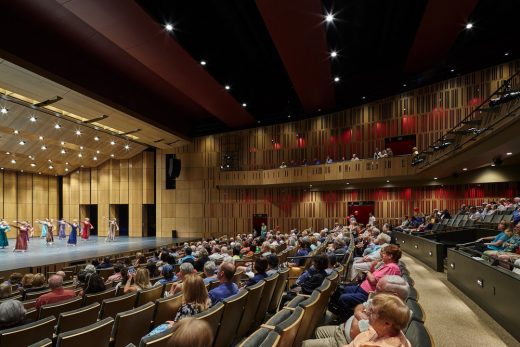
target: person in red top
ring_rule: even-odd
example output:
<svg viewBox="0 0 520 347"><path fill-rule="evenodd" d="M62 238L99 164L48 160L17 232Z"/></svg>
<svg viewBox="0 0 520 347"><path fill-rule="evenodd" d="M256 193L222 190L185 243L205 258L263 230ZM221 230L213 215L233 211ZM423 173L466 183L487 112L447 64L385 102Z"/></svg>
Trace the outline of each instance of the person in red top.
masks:
<svg viewBox="0 0 520 347"><path fill-rule="evenodd" d="M76 296L76 295L74 290L66 290L62 287L63 283L63 277L58 275L52 275L48 281L49 288L51 289L51 292L41 295L36 301L35 307L37 310L43 305L60 302L72 298Z"/></svg>
<svg viewBox="0 0 520 347"><path fill-rule="evenodd" d="M88 240L90 232L90 230L94 229L93 225L90 223L90 219L88 218L84 218L86 219L82 222L83 226L81 234L82 239L87 240Z"/></svg>
<svg viewBox="0 0 520 347"><path fill-rule="evenodd" d="M401 276L401 273L398 264L397 264L402 254L398 246L394 245L390 245L385 247L381 250L382 262L377 265L373 264L365 279L360 285L348 286L341 291L337 290L334 296L340 295L336 302L338 303L340 320L344 321L352 316L355 306L364 302L367 300L370 293L375 292L377 283L380 279L386 275L396 275Z"/></svg>

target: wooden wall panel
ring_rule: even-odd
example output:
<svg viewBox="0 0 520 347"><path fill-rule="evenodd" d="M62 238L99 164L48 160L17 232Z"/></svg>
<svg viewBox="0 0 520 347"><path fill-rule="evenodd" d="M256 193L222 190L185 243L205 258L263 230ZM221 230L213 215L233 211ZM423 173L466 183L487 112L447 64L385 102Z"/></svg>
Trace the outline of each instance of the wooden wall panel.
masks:
<svg viewBox="0 0 520 347"><path fill-rule="evenodd" d="M91 170L89 169L80 169L79 172L79 203L82 204L91 204Z"/></svg>
<svg viewBox="0 0 520 347"><path fill-rule="evenodd" d="M16 202L17 208L17 220L32 220L33 214L33 198L32 194L33 186L32 179L33 175L31 174L17 173L17 184L16 188L17 192L17 198Z"/></svg>
<svg viewBox="0 0 520 347"><path fill-rule="evenodd" d="M16 172L4 171L3 189L4 201L4 211L3 218L10 222L17 220L17 177ZM14 237L16 234L15 230L11 230L8 234L8 237Z"/></svg>

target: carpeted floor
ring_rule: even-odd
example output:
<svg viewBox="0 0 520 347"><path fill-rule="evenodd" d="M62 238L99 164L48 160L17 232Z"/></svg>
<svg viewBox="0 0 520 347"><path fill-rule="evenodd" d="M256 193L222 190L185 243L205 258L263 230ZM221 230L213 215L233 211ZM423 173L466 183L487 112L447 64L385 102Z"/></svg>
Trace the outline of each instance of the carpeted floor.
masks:
<svg viewBox="0 0 520 347"><path fill-rule="evenodd" d="M415 287L419 293L419 302L423 308L426 316L425 324L434 339L436 347L513 347L520 347L520 342L513 337L481 309L448 281L445 273L435 272L414 258L403 254L402 259L406 264L411 276L415 281Z"/></svg>

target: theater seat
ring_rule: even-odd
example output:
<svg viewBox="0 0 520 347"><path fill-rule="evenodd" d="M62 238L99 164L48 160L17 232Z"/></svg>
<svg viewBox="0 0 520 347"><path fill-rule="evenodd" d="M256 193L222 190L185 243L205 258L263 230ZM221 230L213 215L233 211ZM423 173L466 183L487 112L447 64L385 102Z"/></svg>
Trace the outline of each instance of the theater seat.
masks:
<svg viewBox="0 0 520 347"><path fill-rule="evenodd" d="M256 313L256 309L261 298L262 293L265 286L265 281L261 281L256 284L245 288L249 292L247 296L243 314L239 324L237 332L236 341L237 341L244 337L251 328Z"/></svg>
<svg viewBox="0 0 520 347"><path fill-rule="evenodd" d="M139 347L168 347L168 342L169 338L173 335L173 330L174 329L170 328L166 330L152 336L146 336L142 338L139 344Z"/></svg>
<svg viewBox="0 0 520 347"><path fill-rule="evenodd" d="M418 321L412 320L409 325L407 329L405 334L407 338L410 342L412 346L417 347L433 347L434 344L429 332L424 325L424 324Z"/></svg>
<svg viewBox="0 0 520 347"><path fill-rule="evenodd" d="M100 304L96 302L84 307L74 310L66 312L59 314L58 320L56 328L56 334L76 329L86 325L95 323L97 320L100 308Z"/></svg>
<svg viewBox="0 0 520 347"><path fill-rule="evenodd" d="M139 307L123 312L117 313L111 335L112 347L120 347L125 346L129 343L138 344L143 336L149 332L154 311L155 304L149 301L148 303Z"/></svg>
<svg viewBox="0 0 520 347"><path fill-rule="evenodd" d="M214 343L214 347L228 347L231 341L235 339L237 330L243 313L248 293L250 293L245 289L241 289L238 293L223 300L224 307L220 324Z"/></svg>
<svg viewBox="0 0 520 347"><path fill-rule="evenodd" d="M129 293L125 295L103 300L100 310L99 319L102 319L110 316L114 318L117 314L117 313L121 312L126 311L134 307L134 305L137 293Z"/></svg>
<svg viewBox="0 0 520 347"><path fill-rule="evenodd" d="M24 301L28 301L31 300L36 299L40 296L44 294L48 293L52 290L48 289L43 290L33 292L29 292L25 294Z"/></svg>
<svg viewBox="0 0 520 347"><path fill-rule="evenodd" d="M56 318L52 316L28 324L0 331L0 346L27 346L46 338L52 339Z"/></svg>
<svg viewBox="0 0 520 347"><path fill-rule="evenodd" d="M268 330L270 329L261 328L257 330L239 345L239 347L277 347L280 337L278 333Z"/></svg>
<svg viewBox="0 0 520 347"><path fill-rule="evenodd" d="M216 337L216 336L220 323L222 316L224 305L221 301L208 310L204 311L193 316L193 317L197 319L206 321L212 329L212 334L214 342Z"/></svg>
<svg viewBox="0 0 520 347"><path fill-rule="evenodd" d="M276 273L264 279L265 284L260 301L259 301L257 310L255 315L254 326L255 328L259 326L264 320L269 305L274 292L275 288L279 275L280 274Z"/></svg>
<svg viewBox="0 0 520 347"><path fill-rule="evenodd" d="M86 306L91 304L97 302L101 304L104 299L112 298L115 297L115 288L111 288L101 292L97 293L87 294L84 295L84 299L83 306Z"/></svg>
<svg viewBox="0 0 520 347"><path fill-rule="evenodd" d="M53 345L52 339L46 338L42 340L30 345L30 346L27 347L52 347Z"/></svg>
<svg viewBox="0 0 520 347"><path fill-rule="evenodd" d="M412 299L407 299L406 302L407 306L409 307L412 312L412 319L420 322L424 322L425 318L424 316L424 312L420 304L416 301Z"/></svg>
<svg viewBox="0 0 520 347"><path fill-rule="evenodd" d="M137 293L137 297L135 305L135 307L138 307L149 302L151 302L161 298L163 295L164 287L166 286L162 285L161 286L151 287L153 288L138 291Z"/></svg>
<svg viewBox="0 0 520 347"><path fill-rule="evenodd" d="M60 313L76 309L80 307L83 300L83 297L76 297L56 303L43 305L40 307L39 314L39 320L46 317L53 316L58 317Z"/></svg>
<svg viewBox="0 0 520 347"><path fill-rule="evenodd" d="M289 269L287 268L278 272L279 276L276 285L271 299L267 311L270 313L275 313L279 305L284 292L286 288L289 273Z"/></svg>
<svg viewBox="0 0 520 347"><path fill-rule="evenodd" d="M101 278L102 277L105 282L108 278L109 277L114 274L114 269L115 268L112 267L108 268L98 269L97 272Z"/></svg>
<svg viewBox="0 0 520 347"><path fill-rule="evenodd" d="M297 333L294 343L295 346L300 346L303 341L307 339L312 335L313 331L310 331L316 320L323 318L317 315L320 308L319 306L321 295L320 291L314 290L310 297L305 300L300 302L298 306L304 309L304 314Z"/></svg>
<svg viewBox="0 0 520 347"><path fill-rule="evenodd" d="M260 327L267 328L271 330L275 330L280 336L278 347L290 347L294 345L294 341L298 331L304 314L304 310L300 307L298 307L293 310L285 309L285 308L281 310L267 322Z"/></svg>
<svg viewBox="0 0 520 347"><path fill-rule="evenodd" d="M153 322L153 328L167 321L173 319L178 309L182 306L183 295L184 294L180 293L176 295L166 298L162 298L155 301L155 306Z"/></svg>
<svg viewBox="0 0 520 347"><path fill-rule="evenodd" d="M90 347L94 345L97 347L108 347L110 344L110 335L114 320L110 317L109 317L90 325L84 326L84 327L59 334L57 340L56 347Z"/></svg>
<svg viewBox="0 0 520 347"><path fill-rule="evenodd" d="M419 296L417 290L412 286L410 286L409 294L407 298L407 300L410 299L417 301Z"/></svg>
<svg viewBox="0 0 520 347"><path fill-rule="evenodd" d="M26 310L26 314L25 317L27 321L35 321L38 319L38 315L39 311L35 308L31 308L31 309Z"/></svg>

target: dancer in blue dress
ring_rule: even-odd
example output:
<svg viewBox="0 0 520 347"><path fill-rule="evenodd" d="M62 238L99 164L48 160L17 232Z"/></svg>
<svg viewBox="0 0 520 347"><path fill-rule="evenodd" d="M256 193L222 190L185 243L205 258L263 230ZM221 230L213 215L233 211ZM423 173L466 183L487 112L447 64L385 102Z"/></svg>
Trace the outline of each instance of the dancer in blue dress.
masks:
<svg viewBox="0 0 520 347"><path fill-rule="evenodd" d="M63 218L58 221L59 229L58 234L58 238L59 240L66 239L66 228L67 224Z"/></svg>
<svg viewBox="0 0 520 347"><path fill-rule="evenodd" d="M42 221L38 220L35 221L43 226L41 226L41 231L40 238L46 238L47 234L48 223L49 221L50 220L46 219Z"/></svg>
<svg viewBox="0 0 520 347"><path fill-rule="evenodd" d="M77 244L77 235L79 226L76 220L73 220L73 223L70 223L64 220L65 223L71 226L71 229L67 243L67 246L76 246Z"/></svg>
<svg viewBox="0 0 520 347"><path fill-rule="evenodd" d="M5 220L2 220L0 223L0 246L3 250L6 247L8 247L8 241L6 233L10 230L10 226L8 224Z"/></svg>

